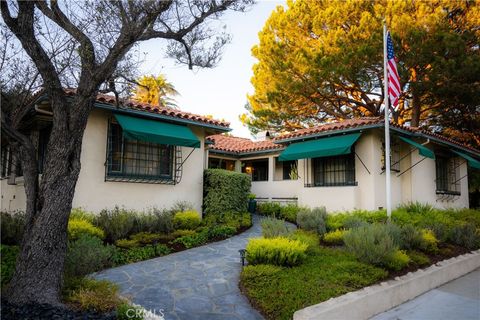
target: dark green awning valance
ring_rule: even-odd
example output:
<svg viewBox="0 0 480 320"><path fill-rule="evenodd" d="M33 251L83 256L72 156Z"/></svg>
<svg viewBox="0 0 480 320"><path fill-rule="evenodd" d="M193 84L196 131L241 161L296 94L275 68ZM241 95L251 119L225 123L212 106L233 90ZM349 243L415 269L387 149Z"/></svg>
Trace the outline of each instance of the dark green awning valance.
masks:
<svg viewBox="0 0 480 320"><path fill-rule="evenodd" d="M455 150L450 150L453 152L466 160L467 160L468 164L473 168L480 169L480 161L466 154Z"/></svg>
<svg viewBox="0 0 480 320"><path fill-rule="evenodd" d="M280 155L278 160L282 161L295 160L309 158L325 157L342 155L350 153L352 145L357 141L361 134L362 133L354 133L356 134L341 135L303 142L290 144Z"/></svg>
<svg viewBox="0 0 480 320"><path fill-rule="evenodd" d="M405 137L399 136L400 139L405 142L411 145L419 150L420 155L433 159L435 159L435 156L433 151L422 145L412 140Z"/></svg>
<svg viewBox="0 0 480 320"><path fill-rule="evenodd" d="M115 117L123 130L123 134L126 138L160 144L182 146L196 148L200 148L200 141L194 133L188 127L179 125L147 119L133 117L119 114L115 114Z"/></svg>

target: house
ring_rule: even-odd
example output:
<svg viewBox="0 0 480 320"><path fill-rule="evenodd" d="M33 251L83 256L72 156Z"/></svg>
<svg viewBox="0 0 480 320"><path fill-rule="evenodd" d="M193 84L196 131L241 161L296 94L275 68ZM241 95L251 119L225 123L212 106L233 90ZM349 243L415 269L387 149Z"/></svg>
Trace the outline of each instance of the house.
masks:
<svg viewBox="0 0 480 320"><path fill-rule="evenodd" d="M259 201L293 202L310 207L324 206L330 211L360 209L373 210L385 207L384 132L384 120L380 118L363 118L326 124L281 135L272 139L267 134L264 140L258 141L222 135L208 136L208 157L209 167L217 167L244 172L252 176L252 191ZM392 204L394 208L402 203L415 202L428 203L439 208L459 208L468 207L468 167L480 169L480 151L440 135L415 128L391 124L391 156Z"/></svg>
<svg viewBox="0 0 480 320"><path fill-rule="evenodd" d="M206 136L230 131L229 123L169 108L159 107L127 100L118 106L113 96L99 94L96 99L84 133L81 160L81 169L73 201L73 207L80 207L95 212L116 206L123 206L130 209L143 210L150 207L168 208L178 201L189 201L200 212L203 198L203 171L206 166L207 156L204 144ZM20 169L7 144L2 141L1 200L1 210L25 210L25 195ZM31 131L38 136L39 168L41 173L51 122L51 114L48 96L40 91L32 100L35 111L29 122ZM75 90L65 90L68 99L73 99Z"/></svg>

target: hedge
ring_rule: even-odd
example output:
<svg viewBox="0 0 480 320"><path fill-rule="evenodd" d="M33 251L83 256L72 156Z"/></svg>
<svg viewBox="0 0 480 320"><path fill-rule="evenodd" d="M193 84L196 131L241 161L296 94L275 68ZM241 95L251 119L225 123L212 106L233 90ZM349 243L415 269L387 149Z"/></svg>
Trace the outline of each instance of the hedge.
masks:
<svg viewBox="0 0 480 320"><path fill-rule="evenodd" d="M223 212L227 212L242 213L247 211L248 200L248 196L250 192L251 184L251 178L246 174L220 169L207 169L204 173L204 209L206 214L220 214Z"/></svg>

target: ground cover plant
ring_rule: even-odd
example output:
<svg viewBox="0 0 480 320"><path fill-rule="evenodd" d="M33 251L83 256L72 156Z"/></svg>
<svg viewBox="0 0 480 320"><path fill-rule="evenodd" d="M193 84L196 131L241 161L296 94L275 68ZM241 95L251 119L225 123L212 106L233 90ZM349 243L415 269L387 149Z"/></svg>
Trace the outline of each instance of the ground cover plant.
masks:
<svg viewBox="0 0 480 320"><path fill-rule="evenodd" d="M464 209L460 210L439 210L427 205L415 203L400 207L393 211L392 219L388 222L385 210L371 211L358 210L350 212L325 214L324 209L299 210L297 217L298 231L280 232L282 220L275 222L270 218L261 224L268 228L264 233L264 238L251 240L247 246L247 260L250 264L244 268L241 275L240 286L251 302L268 319L291 319L294 312L300 309L361 288L429 265L438 261L458 255L480 247L480 211ZM282 242L274 249L282 252L281 257L287 257L289 252L294 250L285 239L295 240L306 245L305 255L295 264L279 263L275 257L280 254L272 249L272 242ZM268 205L261 209L268 213L275 205ZM268 214L268 216L282 218L278 215ZM249 254L254 257L249 260Z"/></svg>

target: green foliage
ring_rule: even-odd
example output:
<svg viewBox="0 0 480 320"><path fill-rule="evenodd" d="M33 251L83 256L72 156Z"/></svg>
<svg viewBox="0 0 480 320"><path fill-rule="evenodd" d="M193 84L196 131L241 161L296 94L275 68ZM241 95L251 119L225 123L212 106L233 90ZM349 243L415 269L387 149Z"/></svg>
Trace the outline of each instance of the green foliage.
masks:
<svg viewBox="0 0 480 320"><path fill-rule="evenodd" d="M420 249L423 251L430 253L437 253L438 251L438 241L435 235L431 230L427 229L423 229L422 232L422 243Z"/></svg>
<svg viewBox="0 0 480 320"><path fill-rule="evenodd" d="M25 220L25 216L24 212L19 211L10 213L4 212L0 212L1 236L1 243L9 245L20 245L23 236L24 230Z"/></svg>
<svg viewBox="0 0 480 320"><path fill-rule="evenodd" d="M96 280L88 278L83 278L77 280L71 281L67 288L64 289L66 301L76 307L76 309L93 311L101 313L112 311L125 302L125 300L119 297L118 293L119 289L117 285L105 280Z"/></svg>
<svg viewBox="0 0 480 320"><path fill-rule="evenodd" d="M119 239L121 240L117 240L115 243L116 246L125 249L129 249L137 247L141 246L140 245L139 241L138 241L134 239Z"/></svg>
<svg viewBox="0 0 480 320"><path fill-rule="evenodd" d="M250 213L246 212L244 213L242 213L240 219L240 226L244 228L247 228L252 226L252 217Z"/></svg>
<svg viewBox="0 0 480 320"><path fill-rule="evenodd" d="M423 238L422 231L414 226L410 224L405 225L401 227L402 245L403 244L402 248L408 250L414 250L421 249L423 245Z"/></svg>
<svg viewBox="0 0 480 320"><path fill-rule="evenodd" d="M464 247L468 249L475 249L479 247L480 238L474 225L470 223L465 223L463 224L454 226L451 231L449 237L450 242L457 245Z"/></svg>
<svg viewBox="0 0 480 320"><path fill-rule="evenodd" d="M319 237L317 233L309 231L305 231L300 229L298 229L294 231L288 236L289 239L294 240L300 241L308 246L307 250L308 254L316 250L319 246Z"/></svg>
<svg viewBox="0 0 480 320"><path fill-rule="evenodd" d="M115 266L151 259L156 257L165 255L170 253L171 251L166 245L162 244L158 244L156 245L147 245L143 247L132 247L128 249L120 249L116 250L112 257L112 260Z"/></svg>
<svg viewBox="0 0 480 320"><path fill-rule="evenodd" d="M424 254L420 252L416 251L408 251L407 253L410 259L413 264L419 267L422 267L430 264L431 262L429 258Z"/></svg>
<svg viewBox="0 0 480 320"><path fill-rule="evenodd" d="M234 235L236 232L236 228L229 226L214 226L206 230L208 230L208 237L210 240L213 239L222 239L227 238Z"/></svg>
<svg viewBox="0 0 480 320"><path fill-rule="evenodd" d="M118 306L116 312L117 316L117 320L143 320L145 311L140 307L130 305L126 303L122 303L122 304Z"/></svg>
<svg viewBox="0 0 480 320"><path fill-rule="evenodd" d="M180 230L175 230L174 232L169 235L171 235L173 239L185 236L191 236L196 234L196 231L192 230L186 230L178 229Z"/></svg>
<svg viewBox="0 0 480 320"><path fill-rule="evenodd" d="M91 212L89 212L81 208L72 208L69 218L70 219L74 219L85 220L89 222L93 223L95 219L95 215Z"/></svg>
<svg viewBox="0 0 480 320"><path fill-rule="evenodd" d="M314 231L321 235L326 232L326 226L325 222L326 216L326 209L323 207L319 208L315 208L311 209L303 208L297 213L297 225L302 229L309 231Z"/></svg>
<svg viewBox="0 0 480 320"><path fill-rule="evenodd" d="M15 270L16 260L17 256L19 252L19 246L11 246L0 244L0 258L1 264L0 262L1 276L1 283L2 287L9 282Z"/></svg>
<svg viewBox="0 0 480 320"><path fill-rule="evenodd" d="M187 249L205 244L209 240L208 231L207 232L203 231L205 232L196 233L189 235L183 236L175 239L172 243L178 243L183 245Z"/></svg>
<svg viewBox="0 0 480 320"><path fill-rule="evenodd" d="M248 199L251 200L255 200L256 198L256 194L250 193L248 195Z"/></svg>
<svg viewBox="0 0 480 320"><path fill-rule="evenodd" d="M403 269L403 268L407 267L410 262L411 261L409 256L407 255L405 251L401 250L396 250L387 260L385 265L388 269L398 271Z"/></svg>
<svg viewBox="0 0 480 320"><path fill-rule="evenodd" d="M385 270L366 264L357 261L355 257L343 250L319 247L314 253L308 255L303 264L293 268L285 268L267 265L249 265L242 269L240 284L249 299L268 319L283 320L292 319L294 312L307 306L316 304L375 283L385 278L388 274Z"/></svg>
<svg viewBox="0 0 480 320"><path fill-rule="evenodd" d="M275 218L269 217L265 217L267 218L262 219L261 224L263 237L267 238L271 238L287 236L289 233L289 231L283 220L280 220Z"/></svg>
<svg viewBox="0 0 480 320"><path fill-rule="evenodd" d="M170 210L162 210L154 208L149 211L141 213L134 212L134 223L131 232L132 233L148 232L152 233L169 233L174 230L173 223L173 214L175 213ZM177 204L173 206L176 208L184 207L187 205L181 204Z"/></svg>
<svg viewBox="0 0 480 320"><path fill-rule="evenodd" d="M240 228L246 228L252 226L251 214L247 212L242 213L228 212L224 212L219 214L208 214L204 217L203 221L203 225L207 226L224 225L232 227L237 230Z"/></svg>
<svg viewBox="0 0 480 320"><path fill-rule="evenodd" d="M104 231L99 228L94 226L90 221L78 218L74 218L69 220L68 225L68 236L69 240L76 240L83 234L87 234L91 236L101 238L99 239L104 239L105 235Z"/></svg>
<svg viewBox="0 0 480 320"><path fill-rule="evenodd" d="M286 205L281 207L280 210L279 218L283 219L292 223L296 223L296 218L298 213L301 209L298 205L294 204L288 204Z"/></svg>
<svg viewBox="0 0 480 320"><path fill-rule="evenodd" d="M398 208L399 210L403 210L409 213L423 214L427 214L432 212L433 211L433 207L431 205L427 204L423 204L417 201L418 202L412 202L405 204L399 206Z"/></svg>
<svg viewBox="0 0 480 320"><path fill-rule="evenodd" d="M281 204L276 202L262 202L257 205L257 209L258 213L265 216L274 217L278 218L280 215L282 208Z"/></svg>
<svg viewBox="0 0 480 320"><path fill-rule="evenodd" d="M308 245L299 241L285 238L273 238L269 239L261 238L253 238L255 239L250 239L246 247L246 258L249 264L270 264L282 266L294 266L300 264L305 259L306 255L305 253L308 247Z"/></svg>
<svg viewBox="0 0 480 320"><path fill-rule="evenodd" d="M132 233L135 224L135 220L136 212L117 207L111 210L104 209L95 217L94 224L105 232L107 241L114 243L116 240L126 238Z"/></svg>
<svg viewBox="0 0 480 320"><path fill-rule="evenodd" d="M403 248L404 247L402 229L394 223L390 222L389 222L384 225L388 233L393 241L394 245L399 248Z"/></svg>
<svg viewBox="0 0 480 320"><path fill-rule="evenodd" d="M248 201L248 196L250 192L251 184L251 178L246 174L219 169L207 169L204 173L204 209L206 214L220 214L223 212L227 212L242 213L247 211Z"/></svg>
<svg viewBox="0 0 480 320"><path fill-rule="evenodd" d="M68 242L68 249L65 261L65 274L68 276L81 276L89 274L93 272L112 266L111 259L115 252L115 248L109 245L105 246L100 238L85 234L81 234L77 240Z"/></svg>
<svg viewBox="0 0 480 320"><path fill-rule="evenodd" d="M390 235L387 227L383 224L373 224L353 229L344 235L344 242L347 250L356 256L360 261L379 266L385 266L385 264L398 248L395 244L394 241Z"/></svg>
<svg viewBox="0 0 480 320"><path fill-rule="evenodd" d="M323 235L323 242L324 242L330 245L343 245L344 243L344 237L345 235L348 231L344 229L336 229L338 230L328 232Z"/></svg>
<svg viewBox="0 0 480 320"><path fill-rule="evenodd" d="M158 241L164 240L171 239L171 237L172 236L163 234L146 232L139 232L141 233L137 233L130 236L130 239L139 243L140 244L145 245L160 242Z"/></svg>
<svg viewBox="0 0 480 320"><path fill-rule="evenodd" d="M180 229L195 230L201 223L201 219L200 215L197 211L193 210L189 210L189 211L178 212L174 214L173 220L174 228L176 229Z"/></svg>

